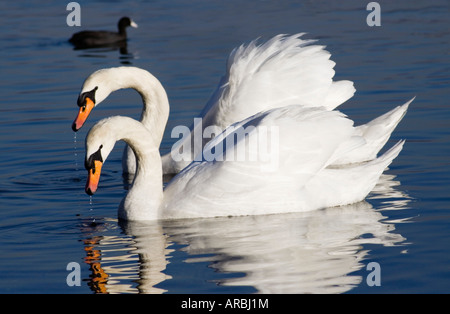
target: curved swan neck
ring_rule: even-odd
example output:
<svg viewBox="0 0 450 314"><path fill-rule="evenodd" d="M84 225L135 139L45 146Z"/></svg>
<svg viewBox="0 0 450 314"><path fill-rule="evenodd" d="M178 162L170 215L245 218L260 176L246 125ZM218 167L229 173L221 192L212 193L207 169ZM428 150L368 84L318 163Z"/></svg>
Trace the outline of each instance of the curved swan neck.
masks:
<svg viewBox="0 0 450 314"><path fill-rule="evenodd" d="M163 177L161 159L159 151L159 147L160 141L156 141L150 136L149 131L140 123L134 120L132 120L120 126L121 129L125 129L122 139L130 146L136 156L137 162L135 177L131 186L119 209L119 218L130 220L153 220L158 218L160 206L163 200Z"/></svg>
<svg viewBox="0 0 450 314"><path fill-rule="evenodd" d="M170 108L167 94L161 83L160 83L158 79L147 71L137 68L125 68L128 77L124 78L130 83L129 87L134 89L141 95L143 102L143 109L141 117L141 122L150 130L152 130L152 136L160 142L161 142L169 115Z"/></svg>
<svg viewBox="0 0 450 314"><path fill-rule="evenodd" d="M137 167L133 182L119 208L119 218L130 220L153 220L158 218L160 213L159 210L163 200L163 181L161 159L159 151L159 147L160 141L154 139L151 135L149 130L138 121L128 117L118 116L102 119L90 130L86 140L86 156L87 158L100 149L102 158L105 162L116 142L122 140L126 142L133 151L137 160Z"/></svg>
<svg viewBox="0 0 450 314"><path fill-rule="evenodd" d="M151 136L156 140L161 141L169 115L170 108L167 94L164 88L157 78L147 71L136 67L130 67L124 66L99 70L90 76L84 84L83 91L88 91L98 86L98 90L96 91L97 105L109 96L108 95L116 90L130 88L134 89L141 95L143 103L143 109L141 117L141 121L151 132Z"/></svg>
<svg viewBox="0 0 450 314"><path fill-rule="evenodd" d="M157 78L150 73L144 70L136 68L129 68L127 69L134 69L126 72L131 76L129 79L130 85L129 87L134 89L141 95L143 102L143 110L140 119L143 125L147 127L159 141L161 141L168 120L170 108L168 97L164 88Z"/></svg>

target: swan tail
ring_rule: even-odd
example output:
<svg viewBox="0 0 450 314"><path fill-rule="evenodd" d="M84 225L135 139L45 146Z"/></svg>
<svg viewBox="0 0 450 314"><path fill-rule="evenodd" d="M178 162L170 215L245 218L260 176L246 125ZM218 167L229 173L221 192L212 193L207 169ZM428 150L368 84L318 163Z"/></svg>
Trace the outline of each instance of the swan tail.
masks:
<svg viewBox="0 0 450 314"><path fill-rule="evenodd" d="M346 155L334 162L335 165L339 165L351 163L363 162L375 159L377 155L389 139L392 133L405 115L410 103L415 99L413 98L403 105L399 106L363 125L356 127L355 130L356 135L363 137L366 143L358 148L350 152Z"/></svg>
<svg viewBox="0 0 450 314"><path fill-rule="evenodd" d="M308 191L311 191L311 195L328 195L328 197L319 198L315 197L308 199L308 202L316 203L317 208L329 207L355 203L364 200L367 196L374 188L379 181L381 176L388 165L398 156L404 145L404 140L397 143L390 149L381 156L369 162L348 165L334 166L331 165L324 169L317 175L308 181Z"/></svg>
<svg viewBox="0 0 450 314"><path fill-rule="evenodd" d="M382 155L379 157L371 161L366 165L371 166L379 166L381 170L382 171L388 167L392 162L399 154L403 148L405 141L406 140L401 140L398 142L391 148Z"/></svg>
<svg viewBox="0 0 450 314"><path fill-rule="evenodd" d="M397 107L364 125L357 127L362 129L363 135L368 138L372 137L376 138L378 133L380 132L380 128L384 130L383 134L390 134L395 128L405 115L410 103L416 98L414 97L403 105Z"/></svg>
<svg viewBox="0 0 450 314"><path fill-rule="evenodd" d="M379 181L382 174L392 162L399 154L403 148L404 142L406 141L402 140L398 142L381 156L369 162L364 164L360 167L355 167L359 169L358 176L353 179L361 188L360 192L362 192L359 198L361 200L367 196L374 188ZM356 196L359 193L355 193Z"/></svg>
<svg viewBox="0 0 450 314"><path fill-rule="evenodd" d="M405 140L400 140L391 148L379 157L363 165L364 169L363 173L366 177L364 180L369 183L366 184L367 189L367 194L372 191L375 186L379 181L382 174L392 162L399 154L403 148Z"/></svg>
<svg viewBox="0 0 450 314"><path fill-rule="evenodd" d="M384 146L390 137L392 133L397 126L406 114L408 108L410 103L414 100L414 98L401 106L399 106L379 117L362 126L356 128L361 128L362 134L366 140L370 149L370 155L365 159L370 160L375 158L378 153Z"/></svg>

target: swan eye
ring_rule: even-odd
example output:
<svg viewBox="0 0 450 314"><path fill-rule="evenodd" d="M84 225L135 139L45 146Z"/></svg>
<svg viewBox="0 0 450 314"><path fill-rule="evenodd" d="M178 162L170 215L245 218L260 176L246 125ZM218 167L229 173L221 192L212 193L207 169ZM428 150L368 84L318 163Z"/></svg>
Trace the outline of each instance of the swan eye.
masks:
<svg viewBox="0 0 450 314"><path fill-rule="evenodd" d="M79 107L85 107L86 105L86 99L89 98L95 105L95 94L98 88L98 86L96 86L93 90L80 94L78 98L77 103ZM84 109L83 110L84 112Z"/></svg>
<svg viewBox="0 0 450 314"><path fill-rule="evenodd" d="M103 147L103 145L100 145L99 149L88 158L85 162L85 167L88 171L92 169L93 171L94 174L95 172L95 161L98 161L103 162L103 159L101 154L101 150Z"/></svg>

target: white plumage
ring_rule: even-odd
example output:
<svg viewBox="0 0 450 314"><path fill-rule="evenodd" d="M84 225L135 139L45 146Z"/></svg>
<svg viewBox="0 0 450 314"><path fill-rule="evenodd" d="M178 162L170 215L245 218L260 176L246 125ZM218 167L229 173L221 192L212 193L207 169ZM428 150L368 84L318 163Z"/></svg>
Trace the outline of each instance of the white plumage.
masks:
<svg viewBox="0 0 450 314"><path fill-rule="evenodd" d="M182 145L187 142L191 142L192 155L186 160L174 161L170 153L162 157L164 173L176 173L188 165L194 157L194 151L200 151L208 141L207 137L198 143L194 143L192 135L196 133L202 134L206 127L213 125L222 130L233 123L237 122L263 111L290 105L300 105L312 107L324 107L330 111L354 95L355 90L351 81L333 81L335 63L329 59L331 54L319 45L313 45L314 40L305 40L301 38L303 34L288 35L278 35L261 44L256 40L234 49L228 59L225 74L201 113L202 123L191 128L193 132L177 144ZM84 83L80 95L96 88L95 107L108 97L111 92L124 88L132 88L138 91L142 97L144 106L141 121L148 127L165 119L155 119L154 112L164 110L167 102L167 112L161 112L161 115L168 114L168 100L164 88L153 76L146 71L135 67L118 67L98 70L89 76ZM135 173L135 158L130 150L126 150L124 156L124 173ZM173 150L179 149L176 145Z"/></svg>
<svg viewBox="0 0 450 314"><path fill-rule="evenodd" d="M344 205L363 200L375 185L383 171L401 151L403 144L402 140L380 157L368 162L343 166L334 166L333 161L366 144L364 138L360 136L352 121L339 112L300 106L288 106L270 110L251 117L237 124L243 127L254 126L251 132L245 133L244 138L237 142L227 141L227 137L233 136L233 132L225 131L205 147L205 152L213 146L223 145L224 161L201 161L193 162L173 178L163 191L161 161L158 149L159 145L150 135L151 131L135 120L125 117L113 117L102 120L91 129L86 140L87 152L87 159L101 147L102 160L106 160L116 141L124 139L135 153L138 161L138 166L133 184L119 209L119 217L128 220L142 220L263 214L313 210L326 207ZM278 142L274 154L278 161L275 167L267 169L263 159L259 158L260 150L248 145L252 138L260 136L262 130L268 129L277 133L277 137L264 137L260 144L266 145L265 139L271 138ZM242 144L247 156L254 154L257 159L248 159L227 161L226 155L238 149Z"/></svg>
<svg viewBox="0 0 450 314"><path fill-rule="evenodd" d="M364 125L355 127L350 119L334 109L353 95L355 90L351 81L333 81L335 64L323 46L312 45L313 40L301 40L302 33L291 36L279 35L260 45L255 41L237 48L229 55L226 72L201 114L202 123L193 126L189 135L172 147L174 153L187 142L190 149L187 160L175 161L170 154L160 157L159 148L169 113L169 102L162 84L150 72L134 67L123 67L98 70L84 82L82 93L95 91L95 106L106 99L112 91L123 88L133 88L141 94L144 105L141 122L125 117L113 117L102 120L91 129L86 140L86 165L99 165L100 160L92 164L93 157L105 161L117 140L124 140L129 146L124 157L124 172L135 173L133 183L119 208L119 217L128 220L142 220L263 214L303 211L349 204L363 200L375 185L384 170L400 152L404 142L400 141L381 156L376 157L406 112L411 100ZM212 125L222 131L213 140L205 139L196 144L193 137ZM163 188L162 173L179 173ZM98 187L89 180L85 190L91 195ZM98 176L101 170L87 167L90 173Z"/></svg>

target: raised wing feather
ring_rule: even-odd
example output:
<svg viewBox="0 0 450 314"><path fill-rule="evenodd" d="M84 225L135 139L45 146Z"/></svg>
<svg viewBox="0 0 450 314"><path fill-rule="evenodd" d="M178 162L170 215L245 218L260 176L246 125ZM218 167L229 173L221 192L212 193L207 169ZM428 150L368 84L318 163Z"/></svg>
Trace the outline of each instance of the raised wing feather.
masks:
<svg viewBox="0 0 450 314"><path fill-rule="evenodd" d="M335 64L330 58L331 54L319 45L312 45L314 40L301 40L302 33L290 36L279 35L260 45L255 41L237 48L230 55L227 66L227 72L203 113L208 123L224 127L262 111L290 105L301 105L311 107L325 107L330 111L354 95L355 90L352 82L348 81L333 82Z"/></svg>

